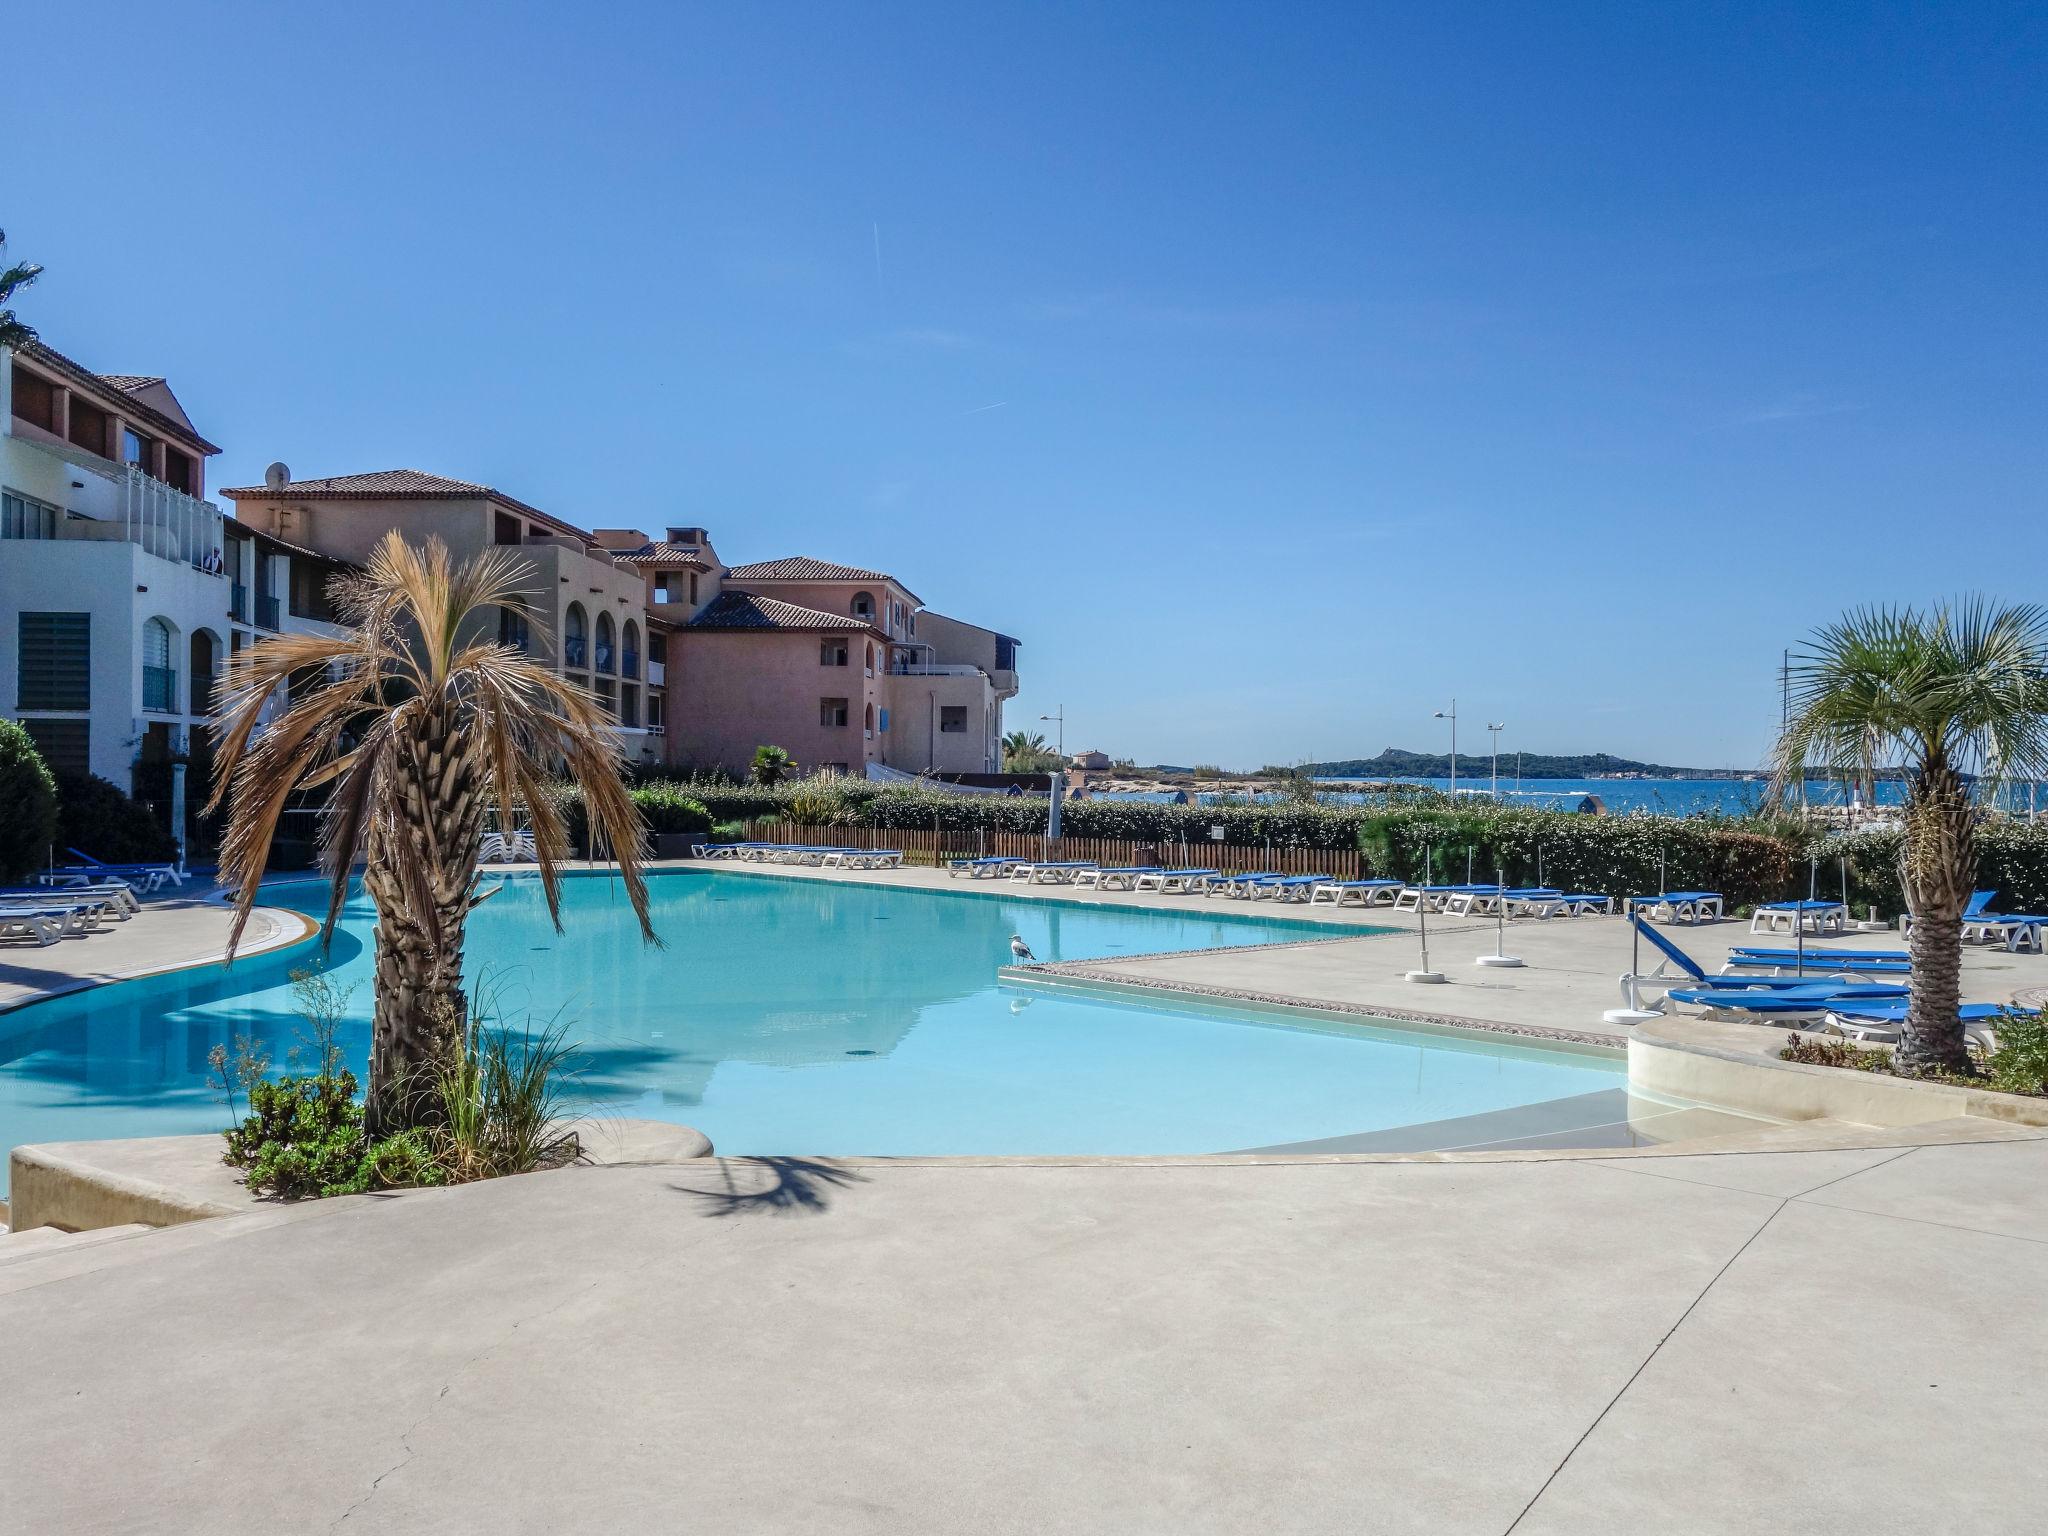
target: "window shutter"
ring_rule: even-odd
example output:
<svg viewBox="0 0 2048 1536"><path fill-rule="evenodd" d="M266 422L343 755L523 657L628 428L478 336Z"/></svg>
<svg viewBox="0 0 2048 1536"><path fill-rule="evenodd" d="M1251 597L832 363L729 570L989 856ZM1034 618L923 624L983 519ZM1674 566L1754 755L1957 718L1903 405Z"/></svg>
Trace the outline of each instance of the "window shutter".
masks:
<svg viewBox="0 0 2048 1536"><path fill-rule="evenodd" d="M90 613L23 612L19 616L18 687L17 708L24 710L89 710L90 706Z"/></svg>

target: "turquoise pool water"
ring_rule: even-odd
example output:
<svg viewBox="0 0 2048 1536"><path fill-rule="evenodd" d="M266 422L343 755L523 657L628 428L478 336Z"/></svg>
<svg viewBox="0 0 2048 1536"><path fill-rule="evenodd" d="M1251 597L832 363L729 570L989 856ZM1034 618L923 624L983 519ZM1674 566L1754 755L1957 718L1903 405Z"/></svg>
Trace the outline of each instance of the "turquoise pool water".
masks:
<svg viewBox="0 0 2048 1536"><path fill-rule="evenodd" d="M1076 959L1299 940L1326 931L1196 900L1174 913L691 870L653 878L654 917L666 949L643 948L617 883L600 877L565 880L564 934L550 929L536 881L515 878L473 914L468 949L472 977L490 975L510 1016L565 1014L585 1052L579 1098L611 1112L694 1124L730 1154L1188 1153L1233 1150L1408 1126L1620 1087L1619 1061L1504 1044L1471 1045L1399 1030L1303 1027L1271 1016L1145 1006L998 984L1011 932L1021 933L1041 959ZM226 1116L207 1080L207 1051L238 1033L261 1037L280 1066L297 1033L287 972L315 961L318 946L307 945L235 964L116 984L0 1016L0 1150L25 1142L218 1130ZM358 1072L367 1053L371 909L352 899L327 968L358 984L345 1044ZM304 883L275 888L267 902L317 913L322 890ZM80 943L119 943L119 930Z"/></svg>

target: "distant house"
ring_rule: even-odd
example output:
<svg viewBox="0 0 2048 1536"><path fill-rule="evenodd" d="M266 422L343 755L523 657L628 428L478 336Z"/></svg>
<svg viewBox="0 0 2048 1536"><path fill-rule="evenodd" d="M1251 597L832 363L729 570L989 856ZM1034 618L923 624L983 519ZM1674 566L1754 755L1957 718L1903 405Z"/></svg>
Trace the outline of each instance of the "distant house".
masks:
<svg viewBox="0 0 2048 1536"><path fill-rule="evenodd" d="M619 561L643 572L648 613L671 625L669 761L681 765L741 772L761 744L789 750L802 771L829 770L862 777L871 763L911 772L989 772L999 768L1002 704L1018 690L1015 638L930 611L902 581L881 571L798 556L728 567L720 559L705 528L671 527L659 542L634 529L598 529L596 537Z"/></svg>
<svg viewBox="0 0 2048 1536"><path fill-rule="evenodd" d="M515 647L597 696L611 715L625 756L638 764L664 762L666 624L648 617L640 569L621 561L590 532L492 487L412 469L395 469L229 489L241 525L350 565L361 565L384 534L394 528L413 544L438 536L458 560L489 549L512 550L527 573L529 612L504 607L481 619L467 639L488 639Z"/></svg>
<svg viewBox="0 0 2048 1536"><path fill-rule="evenodd" d="M1110 769L1112 761L1108 754L1094 750L1083 750L1073 754L1070 760L1071 765L1074 769L1088 771L1100 771Z"/></svg>

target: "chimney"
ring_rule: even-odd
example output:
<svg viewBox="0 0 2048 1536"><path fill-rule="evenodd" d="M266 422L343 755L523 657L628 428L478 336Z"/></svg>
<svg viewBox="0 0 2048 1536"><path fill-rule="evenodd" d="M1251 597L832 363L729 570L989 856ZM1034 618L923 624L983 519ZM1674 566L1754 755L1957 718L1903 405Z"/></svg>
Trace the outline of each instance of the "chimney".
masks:
<svg viewBox="0 0 2048 1536"><path fill-rule="evenodd" d="M707 532L703 527L688 526L684 527L670 526L666 531L668 543L693 546L700 546L709 542Z"/></svg>

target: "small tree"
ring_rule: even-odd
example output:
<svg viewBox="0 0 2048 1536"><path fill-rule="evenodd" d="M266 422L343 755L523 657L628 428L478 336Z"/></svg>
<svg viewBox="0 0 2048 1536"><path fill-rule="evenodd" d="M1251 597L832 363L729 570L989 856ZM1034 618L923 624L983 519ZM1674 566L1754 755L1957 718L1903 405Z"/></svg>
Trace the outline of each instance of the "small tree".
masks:
<svg viewBox="0 0 2048 1536"><path fill-rule="evenodd" d="M0 878L17 881L42 864L53 848L58 822L56 782L28 732L13 720L0 719Z"/></svg>
<svg viewBox="0 0 2048 1536"><path fill-rule="evenodd" d="M1791 715L1776 749L1774 783L1778 801L1815 766L1846 781L1869 780L1879 768L1901 765L1908 774L1900 880L1912 914L1910 1000L1896 1056L1906 1070L1967 1070L1969 1062L1959 1015L1962 917L1978 875L1973 781L1981 792L2048 772L2048 610L2031 604L2003 608L1972 598L1923 611L1885 608L1859 610L1816 632L1791 669Z"/></svg>
<svg viewBox="0 0 2048 1536"><path fill-rule="evenodd" d="M765 786L775 786L796 769L796 765L787 751L779 746L764 745L757 747L750 768L750 775L754 783Z"/></svg>
<svg viewBox="0 0 2048 1536"><path fill-rule="evenodd" d="M35 263L19 263L0 268L0 349L16 349L36 340L37 332L18 318L9 306L16 292L33 284L43 270ZM4 252L6 241L5 231L0 229L0 252Z"/></svg>

